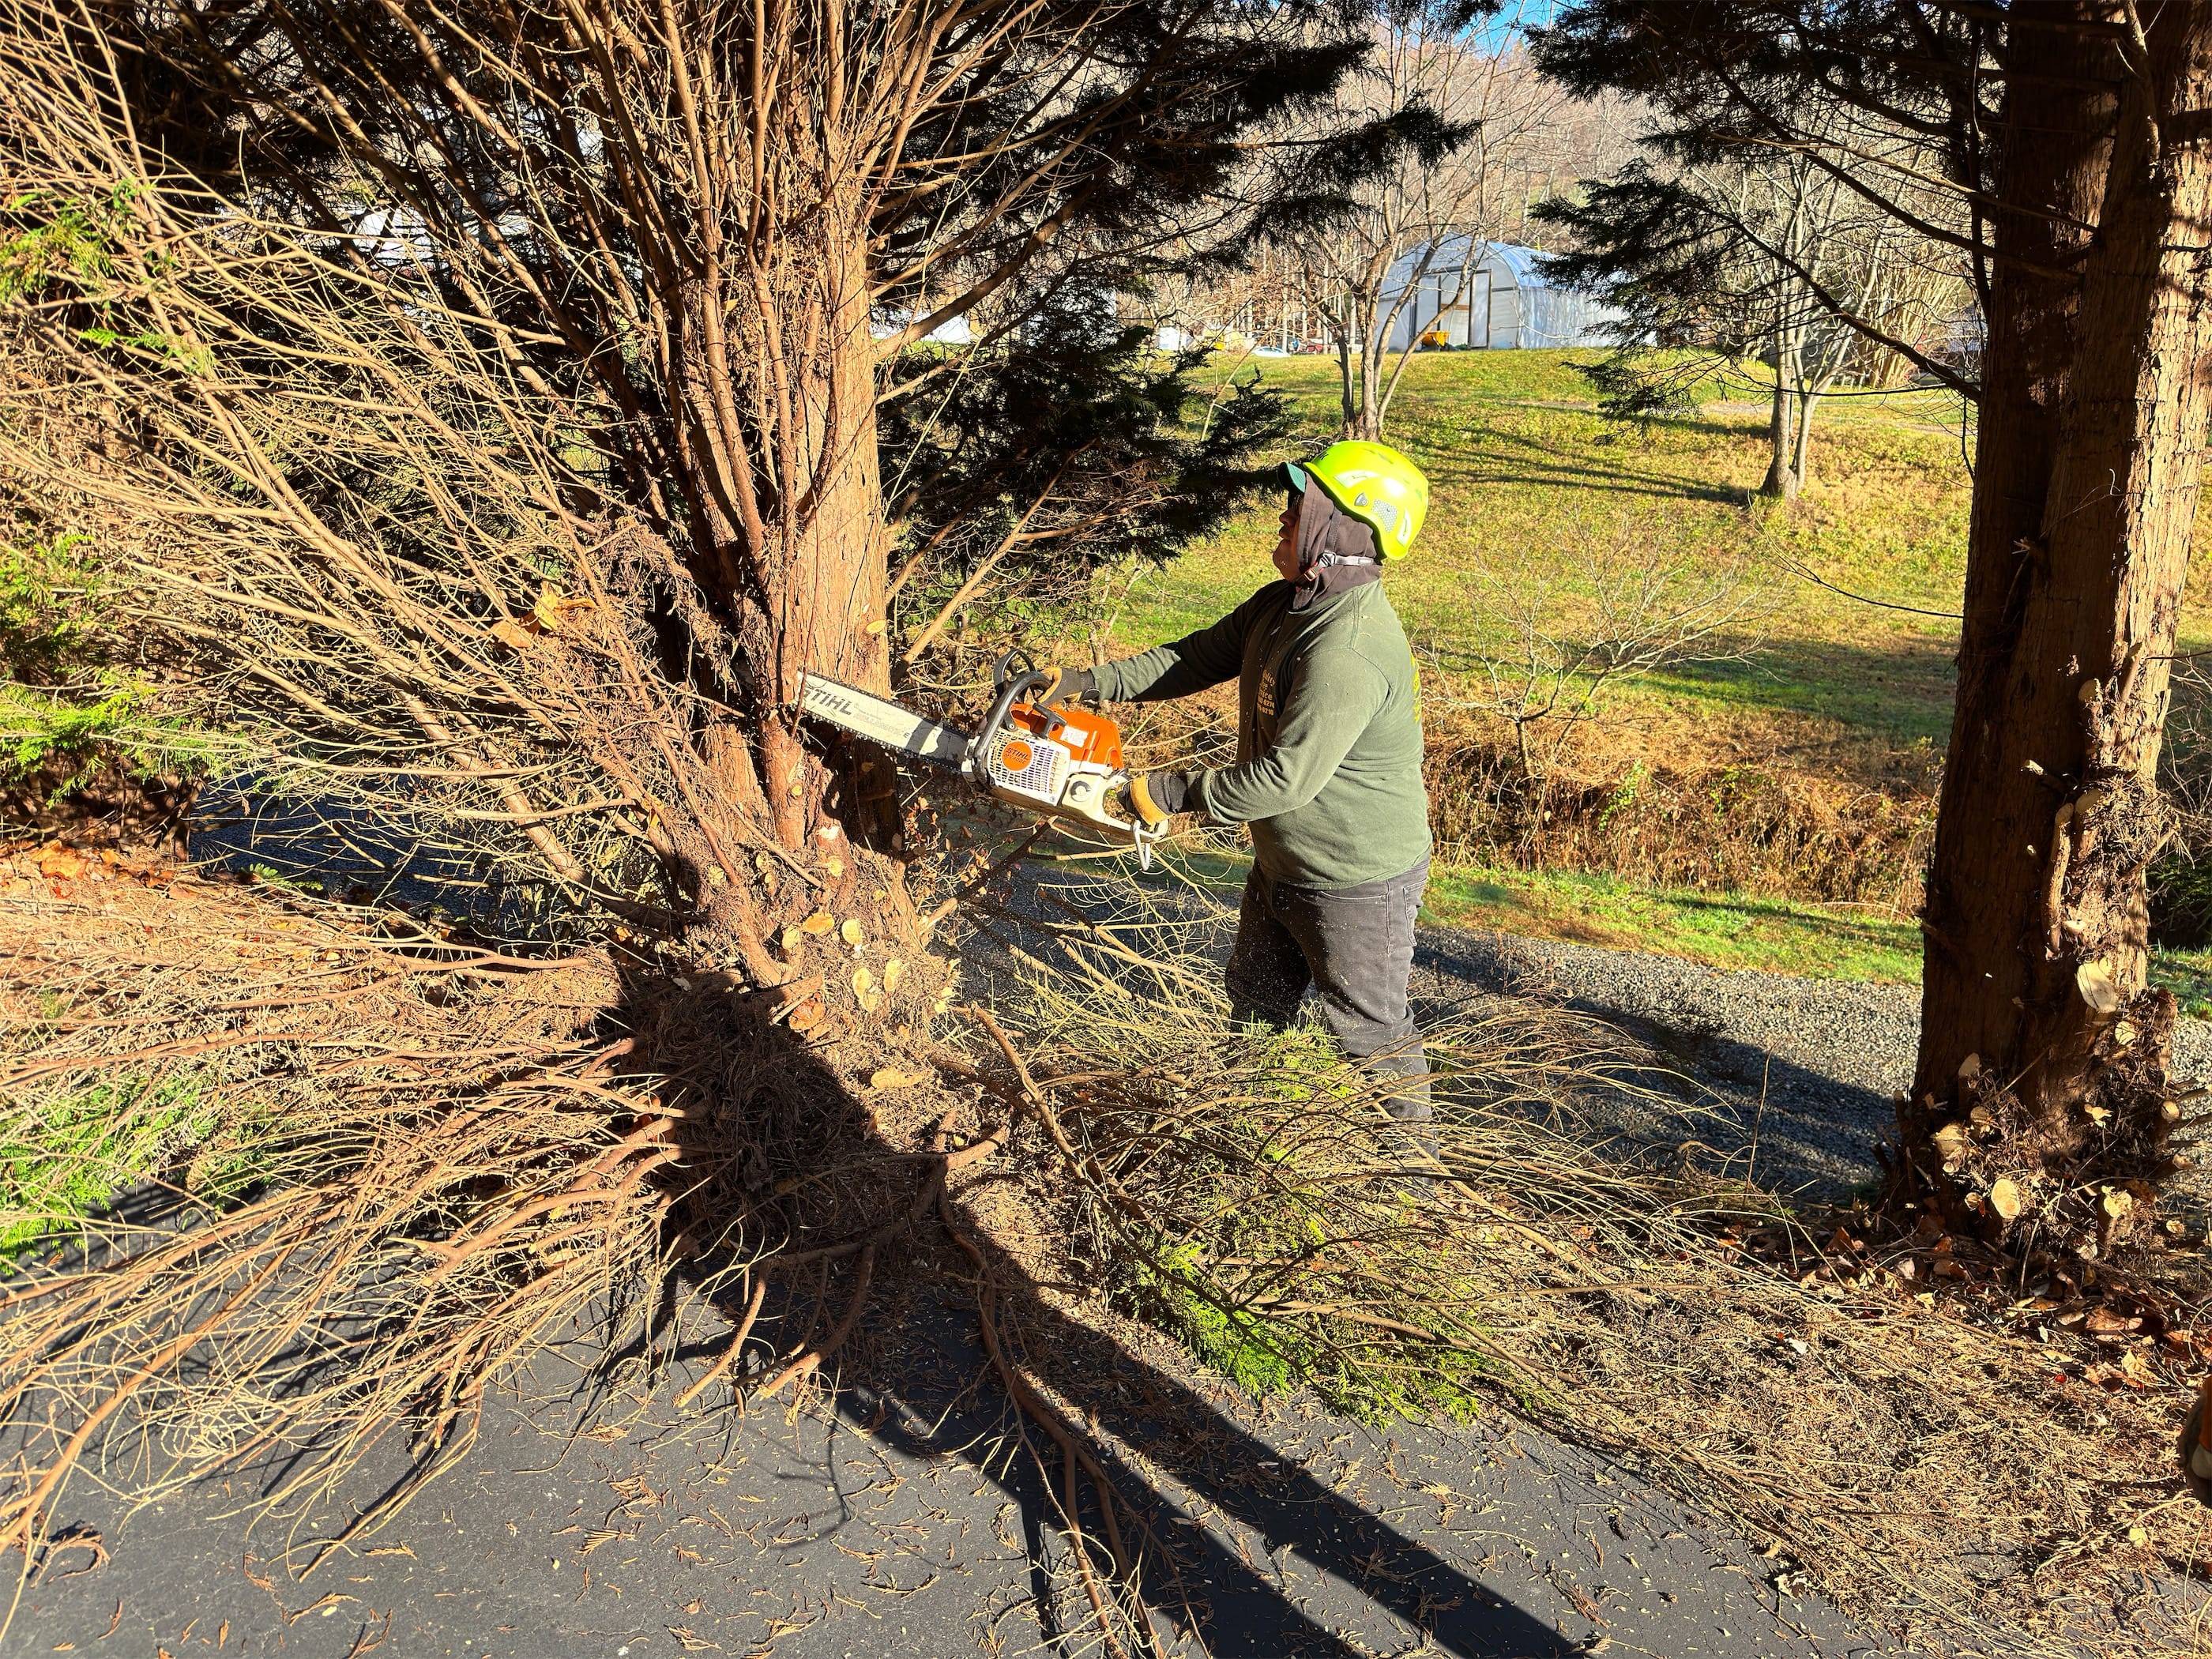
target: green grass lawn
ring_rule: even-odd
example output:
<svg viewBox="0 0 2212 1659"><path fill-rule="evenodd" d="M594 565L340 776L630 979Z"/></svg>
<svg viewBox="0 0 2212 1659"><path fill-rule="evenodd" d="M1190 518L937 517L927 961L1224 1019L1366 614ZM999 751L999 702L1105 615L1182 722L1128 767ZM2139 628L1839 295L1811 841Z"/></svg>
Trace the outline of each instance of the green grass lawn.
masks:
<svg viewBox="0 0 2212 1659"><path fill-rule="evenodd" d="M1753 660L1664 674L1632 694L1695 709L1794 710L1898 741L1940 736L1948 718L1954 622L1856 603L1800 573L1868 596L1936 611L1955 609L1962 576L1970 480L1961 458L1956 396L1930 390L1830 399L1815 425L1813 484L1796 504L1767 503L1753 495L1765 468L1763 414L1742 384L1713 384L1699 412L1635 424L1604 419L1577 364L1599 359L1595 351L1425 353L1408 366L1386 435L1422 465L1433 486L1431 514L1415 556L1389 576L1394 598L1416 642L1440 668L1463 667L1505 634L1485 585L1546 582L1562 624L1570 629L1590 613L1593 572L1629 548L1696 572L1737 572L1757 597L1758 618L1738 630L1763 647ZM1140 579L1116 630L1130 646L1154 644L1214 618L1265 580L1276 507L1260 501L1164 571ZM1248 368L1290 395L1304 434L1290 447L1308 451L1329 434L1334 405L1334 362L1320 359L1271 359Z"/></svg>
<svg viewBox="0 0 2212 1659"><path fill-rule="evenodd" d="M1491 929L1675 955L1721 968L1745 968L1813 977L1884 981L1917 981L1920 969L1917 925L1887 915L1778 899L1643 886L1603 873L1453 868L1437 871L1428 890L1423 915L1433 923L1474 929Z"/></svg>
<svg viewBox="0 0 2212 1659"><path fill-rule="evenodd" d="M1970 505L1958 398L1936 390L1832 397L1820 409L1810 485L1786 506L1754 497L1765 466L1765 411L1747 382L1711 382L1697 411L1638 424L1605 420L1577 368L1601 352L1425 353L1407 367L1386 436L1419 462L1432 483L1431 514L1414 556L1387 575L1393 599L1429 669L1432 703L1507 632L1486 596L1499 584L1544 583L1565 630L1591 613L1594 571L1624 545L1695 572L1738 572L1759 593L1755 653L1740 660L1678 667L1626 689L1622 715L1650 737L1649 759L1692 767L1764 741L1803 770L1845 776L1855 765L1923 764L1948 731L1957 625L1947 617L1869 605L1836 590L1939 613L1958 607ZM1665 951L1720 966L1891 982L1917 980L1920 947L1915 923L1891 914L1729 893L1652 888L1602 874L1440 868L1430 890L1428 914L1440 922ZM1139 579L1115 623L1116 646L1139 649L1213 621L1267 580L1278 504L1263 500L1166 568ZM1333 361L1256 359L1244 368L1290 396L1301 428L1285 453L1310 453L1333 433L1336 404ZM2155 975L2197 1007L2212 1012L2212 952L2163 952Z"/></svg>

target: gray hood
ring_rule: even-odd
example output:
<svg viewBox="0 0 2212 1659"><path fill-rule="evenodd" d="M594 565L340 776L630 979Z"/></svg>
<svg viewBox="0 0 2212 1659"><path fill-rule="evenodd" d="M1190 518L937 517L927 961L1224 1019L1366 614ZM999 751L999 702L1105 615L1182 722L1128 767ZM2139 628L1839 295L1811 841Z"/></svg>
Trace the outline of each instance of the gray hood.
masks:
<svg viewBox="0 0 2212 1659"><path fill-rule="evenodd" d="M1298 514L1295 544L1301 574L1291 605L1294 611L1305 611L1326 598L1380 579L1380 565L1376 538L1370 526L1344 513L1322 489L1310 487L1297 494Z"/></svg>

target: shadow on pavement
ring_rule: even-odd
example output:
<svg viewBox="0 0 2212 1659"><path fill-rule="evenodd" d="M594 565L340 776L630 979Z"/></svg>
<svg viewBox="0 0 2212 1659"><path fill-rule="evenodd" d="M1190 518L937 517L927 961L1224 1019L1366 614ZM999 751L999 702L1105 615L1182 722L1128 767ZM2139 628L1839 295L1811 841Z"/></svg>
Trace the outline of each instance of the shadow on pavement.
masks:
<svg viewBox="0 0 2212 1659"><path fill-rule="evenodd" d="M1231 1532L1263 1540L1270 1559L1286 1553L1422 1633L1439 1652L1473 1658L1569 1654L1580 1650L1426 1545L1325 1486L1176 1378L1054 1308L1020 1267L963 1218L1000 1287L999 1328L1021 1365L1103 1432L1090 1437L1117 1492L1146 1527L1144 1591L1166 1638L1227 1659L1309 1654L1351 1659L1368 1650L1294 1604L1276 1580L1231 1546ZM687 1171L697 1231L757 1198L731 1160L750 1156L750 1125L807 1123L811 1155L848 1183L892 1182L888 1209L920 1215L911 1228L883 1242L928 1283L974 1278L969 1262L949 1247L933 1207L921 1206L937 1181L934 1160L884 1141L867 1103L853 1098L805 1040L756 1013L697 980L687 993L656 975L632 981L623 1022L640 1040L634 1063L684 1084ZM1068 1576L1063 1521L1063 1458L1049 1441L1015 1414L976 1337L972 1310L924 1291L922 1310L864 1362L862 1381L839 1405L886 1444L914 1458L963 1458L1015 1504L1047 1637L1088 1652L1097 1638ZM781 1243L802 1266L776 1273L785 1304L756 1330L755 1353L790 1352L843 1319L854 1297L855 1251L823 1262L832 1272L810 1273L804 1255L827 1248L808 1223L837 1206L804 1200L763 1208L749 1245ZM696 1075L696 1000L704 998L712 1019L746 1021L726 1050L747 1058L712 1080ZM732 1324L744 1317L741 1280L729 1279L714 1294ZM1180 1502L1114 1448L1117 1438L1186 1494ZM686 1264L695 1279L716 1281L730 1259L706 1254ZM1078 1499L1085 1529L1097 1535L1098 1519L1085 1498Z"/></svg>

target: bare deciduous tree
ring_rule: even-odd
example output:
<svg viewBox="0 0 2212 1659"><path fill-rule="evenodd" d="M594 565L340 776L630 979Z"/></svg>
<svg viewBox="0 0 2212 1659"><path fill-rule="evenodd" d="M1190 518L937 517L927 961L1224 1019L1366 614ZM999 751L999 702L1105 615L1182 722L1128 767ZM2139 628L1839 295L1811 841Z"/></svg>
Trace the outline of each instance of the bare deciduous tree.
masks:
<svg viewBox="0 0 2212 1659"><path fill-rule="evenodd" d="M1384 8L1369 70L1346 82L1332 110L1315 115L1316 131L1356 125L1391 125L1397 136L1389 164L1352 190L1344 208L1300 228L1287 243L1308 308L1322 322L1338 357L1342 428L1349 435L1379 438L1412 351L1390 358L1389 344L1399 322L1431 276L1447 284L1446 307L1465 302L1474 251L1526 212L1528 185L1565 98L1559 88L1535 70L1516 39L1531 6L1525 1L1408 0Z"/></svg>
<svg viewBox="0 0 2212 1659"><path fill-rule="evenodd" d="M1674 667L1747 660L1759 649L1755 631L1764 597L1740 572L1713 572L1705 564L1672 560L1625 526L1609 547L1566 575L1551 568L1488 574L1480 585L1480 610L1504 624L1504 636L1493 645L1452 653L1459 679L1478 689L1446 700L1452 705L1492 717L1510 727L1522 784L1540 792L1553 775L1577 730L1600 718L1606 701L1625 682Z"/></svg>
<svg viewBox="0 0 2212 1659"><path fill-rule="evenodd" d="M1747 361L1768 370L1770 462L1759 493L1791 500L1809 477L1814 412L1842 374L1868 359L1869 338L1886 336L1917 350L1967 297L1964 264L1953 251L1861 193L1801 148L1732 148L1716 154L1656 127L1642 140L1647 153L1610 177L1540 205L1537 216L1574 243L1552 266L1557 279L1600 292L1623 310L1624 348L1605 375L1611 404L1632 411L1658 404L1716 372L1732 374ZM1927 141L1897 127L1837 113L1829 125L1869 160L1907 175L1926 164ZM1953 198L1921 189L1922 210L1940 219L1956 207Z"/></svg>

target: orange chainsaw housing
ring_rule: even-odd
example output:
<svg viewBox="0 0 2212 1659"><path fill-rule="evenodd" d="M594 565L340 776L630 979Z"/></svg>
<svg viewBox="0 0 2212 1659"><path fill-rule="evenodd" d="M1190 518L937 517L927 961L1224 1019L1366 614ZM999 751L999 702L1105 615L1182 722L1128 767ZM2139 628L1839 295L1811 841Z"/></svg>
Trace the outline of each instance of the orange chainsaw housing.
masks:
<svg viewBox="0 0 2212 1659"><path fill-rule="evenodd" d="M1008 709L1006 725L1040 738L1048 738L1067 750L1073 762L1091 763L1118 771L1123 769L1123 748L1118 724L1106 715L1071 707L1045 707L1018 702ZM1024 771L1028 761L1008 753L1005 757L1010 771ZM1009 750L1022 739L1012 737L1007 746Z"/></svg>

